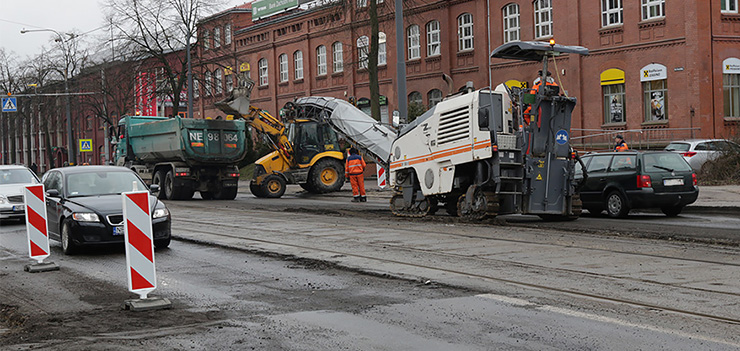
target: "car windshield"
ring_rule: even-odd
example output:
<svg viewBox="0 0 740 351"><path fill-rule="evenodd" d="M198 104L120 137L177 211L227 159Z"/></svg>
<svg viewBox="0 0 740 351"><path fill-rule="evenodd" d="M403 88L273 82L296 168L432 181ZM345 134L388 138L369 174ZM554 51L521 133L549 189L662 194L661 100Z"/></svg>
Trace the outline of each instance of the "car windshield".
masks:
<svg viewBox="0 0 740 351"><path fill-rule="evenodd" d="M101 172L79 173L69 174L67 177L67 193L69 197L106 195L115 194L119 194L123 192L138 191L146 190L146 187L134 173L125 171L99 171Z"/></svg>
<svg viewBox="0 0 740 351"><path fill-rule="evenodd" d="M675 151L684 152L689 151L690 147L690 144L684 143L670 143L669 145L665 147L664 151Z"/></svg>
<svg viewBox="0 0 740 351"><path fill-rule="evenodd" d="M671 172L674 171L691 171L691 168L681 155L672 153L657 153L653 154L644 154L644 168L646 172L667 171Z"/></svg>
<svg viewBox="0 0 740 351"><path fill-rule="evenodd" d="M38 183L36 177L32 174L30 170L24 169L6 169L4 170L0 170L0 184L33 184Z"/></svg>

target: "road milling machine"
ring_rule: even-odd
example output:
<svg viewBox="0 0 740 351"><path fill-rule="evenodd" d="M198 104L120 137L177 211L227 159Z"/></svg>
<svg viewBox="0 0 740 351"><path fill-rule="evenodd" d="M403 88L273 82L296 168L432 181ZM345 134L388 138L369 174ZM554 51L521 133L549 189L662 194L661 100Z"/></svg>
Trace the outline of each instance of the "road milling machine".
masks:
<svg viewBox="0 0 740 351"><path fill-rule="evenodd" d="M279 198L284 194L287 184L298 184L307 191L313 193L322 193L338 191L344 183L344 154L339 148L337 136L333 129L328 125L315 120L299 118L290 118L296 114L288 114L285 123L267 112L252 105L250 97L254 83L244 72L238 77L239 85L227 98L214 104L223 112L245 120L249 126L265 137L274 151L257 160L253 178L250 183L250 191L256 196L262 198ZM289 104L289 108L294 106Z"/></svg>
<svg viewBox="0 0 740 351"><path fill-rule="evenodd" d="M577 219L582 211L574 180L577 155L570 147L571 114L576 104L576 98L561 95L557 86L542 84L537 91L518 87L510 88L502 84L493 91L489 88L473 91L472 87L444 100L403 128L392 144L389 162L389 180L396 193L391 200L391 210L397 216L420 217L433 213L442 206L449 214L477 220L502 214L520 213L538 215L544 219L557 220ZM499 58L542 62L542 72L548 72L548 61L562 54L588 55L587 48L540 42L511 42L496 48L490 56ZM522 111L529 107L531 123L526 124Z"/></svg>

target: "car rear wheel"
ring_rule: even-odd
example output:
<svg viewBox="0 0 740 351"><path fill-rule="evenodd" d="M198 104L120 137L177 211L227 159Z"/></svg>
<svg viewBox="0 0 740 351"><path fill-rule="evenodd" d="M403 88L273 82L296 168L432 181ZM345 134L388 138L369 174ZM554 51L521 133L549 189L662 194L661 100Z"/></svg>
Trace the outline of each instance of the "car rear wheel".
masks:
<svg viewBox="0 0 740 351"><path fill-rule="evenodd" d="M607 213L610 217L617 218L622 218L626 217L629 211L629 207L625 198L618 190L613 190L607 197L605 201L605 205Z"/></svg>
<svg viewBox="0 0 740 351"><path fill-rule="evenodd" d="M73 255L79 251L79 247L72 241L71 234L71 220L65 219L62 225L61 236L61 241L63 253L66 255Z"/></svg>
<svg viewBox="0 0 740 351"><path fill-rule="evenodd" d="M684 206L676 206L662 207L661 210L666 216L671 217L675 217L679 215L681 213Z"/></svg>

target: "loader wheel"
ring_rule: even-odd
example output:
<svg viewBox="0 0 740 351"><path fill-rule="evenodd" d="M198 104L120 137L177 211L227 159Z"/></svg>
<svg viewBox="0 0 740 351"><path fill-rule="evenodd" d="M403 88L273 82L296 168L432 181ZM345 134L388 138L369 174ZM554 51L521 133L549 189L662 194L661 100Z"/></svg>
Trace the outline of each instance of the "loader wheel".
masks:
<svg viewBox="0 0 740 351"><path fill-rule="evenodd" d="M309 172L307 190L316 193L325 193L339 191L344 183L344 166L339 160L331 158L325 158L320 160L312 166Z"/></svg>
<svg viewBox="0 0 740 351"><path fill-rule="evenodd" d="M258 198L263 198L267 197L263 190L262 186L259 183L258 185L254 179L250 183L250 190L253 195Z"/></svg>
<svg viewBox="0 0 740 351"><path fill-rule="evenodd" d="M286 184L285 180L281 177L273 174L265 178L262 184L262 191L267 198L279 198L285 193L286 189Z"/></svg>
<svg viewBox="0 0 740 351"><path fill-rule="evenodd" d="M164 180L166 176L166 172L162 170L159 170L154 173L152 180L152 184L154 185L155 184L159 186L160 190L157 196L158 199L165 199L164 182Z"/></svg>

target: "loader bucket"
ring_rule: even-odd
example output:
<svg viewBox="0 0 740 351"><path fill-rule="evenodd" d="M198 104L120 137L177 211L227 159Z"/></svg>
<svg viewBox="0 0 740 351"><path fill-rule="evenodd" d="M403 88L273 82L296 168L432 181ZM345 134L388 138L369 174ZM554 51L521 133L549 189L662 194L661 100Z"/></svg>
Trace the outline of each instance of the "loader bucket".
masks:
<svg viewBox="0 0 740 351"><path fill-rule="evenodd" d="M251 92L255 82L250 79L244 74L237 75L238 85L226 99L216 102L215 101L215 106L225 113L230 115L239 116L248 115L250 112Z"/></svg>

